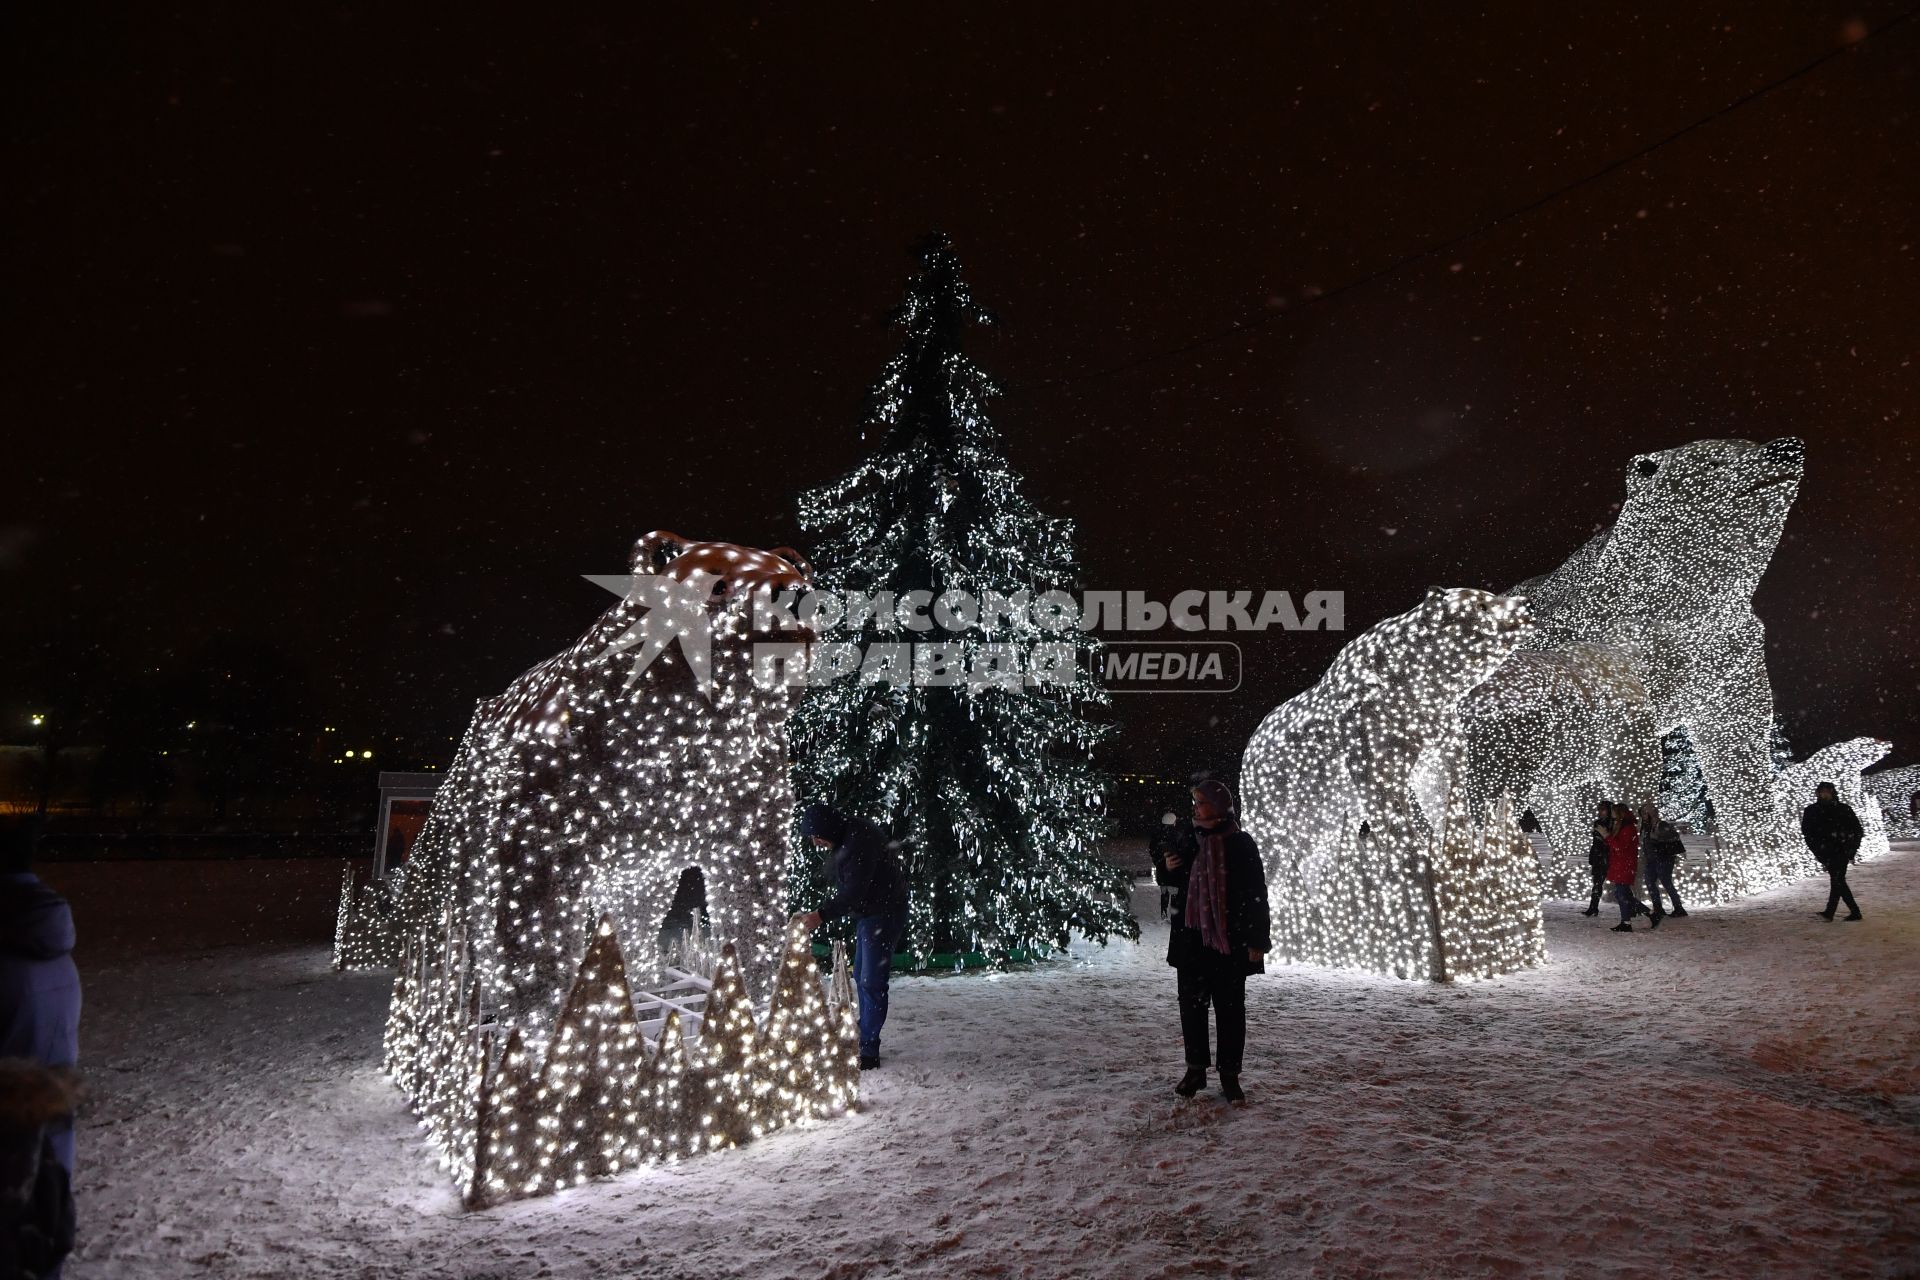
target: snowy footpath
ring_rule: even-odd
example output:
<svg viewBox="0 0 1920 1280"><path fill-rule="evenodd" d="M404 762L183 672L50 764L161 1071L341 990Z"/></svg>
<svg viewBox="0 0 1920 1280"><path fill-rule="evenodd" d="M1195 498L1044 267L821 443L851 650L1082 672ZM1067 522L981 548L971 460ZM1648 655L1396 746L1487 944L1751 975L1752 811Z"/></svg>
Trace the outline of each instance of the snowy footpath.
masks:
<svg viewBox="0 0 1920 1280"><path fill-rule="evenodd" d="M1824 881L1624 936L1551 903L1547 968L1479 985L1440 989L1289 967L1251 981L1246 1110L1172 1097L1182 1058L1162 929L1150 923L1140 945L1081 946L1060 963L997 975L896 980L885 1068L867 1078L858 1114L730 1152L483 1213L462 1213L377 1061L389 979L331 973L323 940L211 944L225 919L315 894L309 916L324 931L335 868L241 864L246 904L221 900L218 871L199 870L194 900L166 901L164 877L131 893L110 864L50 868L80 919L178 920L178 934L93 938L79 953L88 990L82 1054L93 1095L79 1135L81 1240L72 1280L190 1277L382 1278L1028 1276L1915 1276L1920 1265L1920 850L1907 845L1854 876L1865 923L1823 923Z"/></svg>

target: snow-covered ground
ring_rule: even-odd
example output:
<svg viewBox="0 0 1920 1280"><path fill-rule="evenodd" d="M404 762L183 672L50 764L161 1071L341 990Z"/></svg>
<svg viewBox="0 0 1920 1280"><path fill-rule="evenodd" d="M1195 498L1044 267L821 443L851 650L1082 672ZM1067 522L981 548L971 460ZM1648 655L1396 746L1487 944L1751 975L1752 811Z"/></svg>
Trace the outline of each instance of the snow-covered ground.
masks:
<svg viewBox="0 0 1920 1280"><path fill-rule="evenodd" d="M166 895L189 882L147 867L129 888L123 863L49 869L77 903L88 1001L82 1048L94 1095L80 1134L81 1239L73 1280L113 1277L712 1277L1329 1275L1916 1275L1920 1255L1920 846L1907 846L1855 876L1865 923L1823 923L1824 886L1808 882L1627 937L1552 904L1546 969L1448 990L1291 968L1252 980L1247 1109L1170 1095L1182 1061L1162 931L1030 971L897 981L885 1068L868 1078L858 1114L731 1152L484 1213L462 1213L376 1061L388 979L328 970L331 867L257 863L199 870L200 901ZM244 944L209 946L206 939L265 922ZM313 941L282 941L299 918L312 919ZM235 891L274 895L267 912Z"/></svg>

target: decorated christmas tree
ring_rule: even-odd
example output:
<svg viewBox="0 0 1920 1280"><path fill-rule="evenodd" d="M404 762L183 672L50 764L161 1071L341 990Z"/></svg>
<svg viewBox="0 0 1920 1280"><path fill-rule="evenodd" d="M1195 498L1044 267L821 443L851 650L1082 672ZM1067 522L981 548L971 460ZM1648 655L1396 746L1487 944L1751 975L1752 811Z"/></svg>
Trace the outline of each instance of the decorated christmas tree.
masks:
<svg viewBox="0 0 1920 1280"><path fill-rule="evenodd" d="M1794 762L1794 751L1778 713L1772 719L1768 748L1769 756L1776 774L1791 766Z"/></svg>
<svg viewBox="0 0 1920 1280"><path fill-rule="evenodd" d="M1685 727L1680 727L1667 734L1661 743L1663 772L1658 807L1662 816L1695 832L1705 833L1711 829L1713 809L1697 754Z"/></svg>
<svg viewBox="0 0 1920 1280"><path fill-rule="evenodd" d="M1127 879L1101 858L1105 781L1092 756L1108 727L1088 717L1107 700L1092 673L1096 643L1070 619L1024 611L952 625L967 609L956 598L936 631L912 630L891 610L852 610L820 638L859 646L868 657L862 672L812 687L788 724L799 807L816 800L873 819L899 839L912 888L905 948L921 956L979 953L999 958L1064 944L1070 929L1091 937L1138 936L1126 903ZM1077 573L1070 522L1043 516L1028 500L986 410L998 387L962 350L966 333L993 320L974 301L947 238L933 235L915 247L920 270L892 318L904 340L870 392L863 433L876 450L846 477L801 496L799 515L811 538L821 584L844 595L939 601L947 592L1030 601L1074 587ZM796 902L809 905L824 896L827 872L815 850L796 837L792 884ZM873 645L915 643L913 681L904 683L876 668ZM1069 657L1040 682L1019 666L1040 642ZM947 683L928 679L929 649L943 647L945 669L972 672L976 678ZM1020 671L1014 678L977 679L985 668Z"/></svg>

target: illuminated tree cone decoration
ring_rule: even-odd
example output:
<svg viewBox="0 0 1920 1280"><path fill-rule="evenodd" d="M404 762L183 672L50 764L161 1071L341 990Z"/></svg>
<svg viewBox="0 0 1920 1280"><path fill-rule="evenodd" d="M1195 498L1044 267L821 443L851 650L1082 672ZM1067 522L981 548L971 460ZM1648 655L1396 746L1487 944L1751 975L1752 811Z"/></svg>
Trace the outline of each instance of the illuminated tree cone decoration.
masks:
<svg viewBox="0 0 1920 1280"><path fill-rule="evenodd" d="M858 1037L850 990L842 979L827 991L811 956L810 931L796 920L789 929L764 1025L757 1023L733 948L724 950L697 1042L690 1045L679 1011L669 1012L652 1047L635 1012L632 983L610 915L595 930L542 1053L518 1028L483 1017L457 922L410 941L396 980L386 1046L386 1070L407 1095L469 1206L549 1193L651 1162L668 1161L738 1145L773 1130L839 1114L857 1097Z"/></svg>
<svg viewBox="0 0 1920 1280"><path fill-rule="evenodd" d="M354 868L349 864L345 869L336 919L334 965L335 969L358 969L394 966L398 959L399 936L390 924L387 914L380 909L375 886L356 886Z"/></svg>
<svg viewBox="0 0 1920 1280"><path fill-rule="evenodd" d="M1824 747L1803 761L1789 765L1776 775L1774 784L1779 808L1794 815L1798 839L1797 819L1806 806L1815 802L1819 782L1832 782L1840 800L1853 808L1863 828L1863 838L1856 855L1863 861L1885 855L1889 850L1889 827L1877 798L1868 792L1863 771L1885 758L1893 744L1883 739L1862 737ZM1802 841L1803 863L1800 874L1811 875L1821 870Z"/></svg>
<svg viewBox="0 0 1920 1280"><path fill-rule="evenodd" d="M1884 828L1890 840L1920 840L1920 765L1879 771L1865 776L1862 781L1869 802L1877 807L1882 816Z"/></svg>
<svg viewBox="0 0 1920 1280"><path fill-rule="evenodd" d="M1477 590L1435 588L1418 608L1377 625L1342 648L1319 683L1271 712L1249 743L1242 766L1243 823L1263 851L1275 913L1274 952L1283 959L1427 980L1477 979L1539 963L1546 956L1536 861L1505 798L1485 820L1475 820L1470 800L1460 700L1508 658L1529 632L1526 602Z"/></svg>
<svg viewBox="0 0 1920 1280"><path fill-rule="evenodd" d="M1707 849L1680 861L1675 877L1688 902L1715 902L1749 894L1810 872L1794 809L1776 787L1770 745L1775 719L1761 623L1751 609L1754 592L1775 551L1804 469L1804 445L1796 438L1769 441L1707 440L1636 457L1626 467L1626 497L1617 519L1553 572L1514 588L1530 602L1537 629L1524 648L1475 695L1469 716L1475 772L1484 789L1525 777L1532 785L1518 800L1538 815L1559 864L1546 868L1547 886L1584 877L1589 815L1602 797L1634 804L1658 794L1660 777L1641 741L1649 719L1655 737L1686 729L1716 818L1716 838ZM1609 700L1612 739L1600 734L1595 760L1572 770L1551 762L1555 742L1581 737L1580 720L1593 712L1574 698L1560 698L1543 707L1532 699L1534 654L1553 654L1579 686ZM1534 723L1503 721L1503 708Z"/></svg>

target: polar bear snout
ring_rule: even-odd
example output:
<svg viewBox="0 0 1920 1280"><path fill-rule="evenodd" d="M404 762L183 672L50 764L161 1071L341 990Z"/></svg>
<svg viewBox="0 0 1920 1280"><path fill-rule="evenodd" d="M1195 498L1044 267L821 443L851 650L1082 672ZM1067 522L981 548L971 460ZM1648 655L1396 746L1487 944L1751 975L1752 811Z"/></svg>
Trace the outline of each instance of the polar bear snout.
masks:
<svg viewBox="0 0 1920 1280"><path fill-rule="evenodd" d="M1770 468L1795 474L1803 470L1806 452L1804 441L1797 437L1781 437L1768 442L1761 451L1764 460Z"/></svg>

